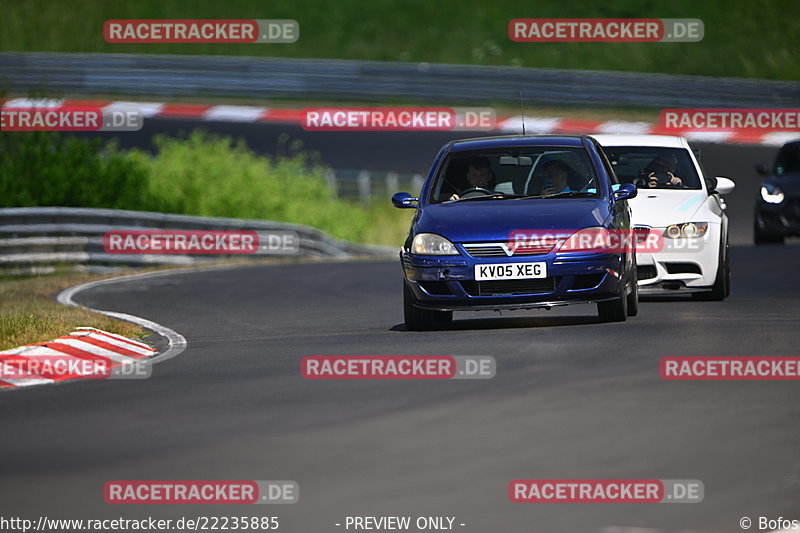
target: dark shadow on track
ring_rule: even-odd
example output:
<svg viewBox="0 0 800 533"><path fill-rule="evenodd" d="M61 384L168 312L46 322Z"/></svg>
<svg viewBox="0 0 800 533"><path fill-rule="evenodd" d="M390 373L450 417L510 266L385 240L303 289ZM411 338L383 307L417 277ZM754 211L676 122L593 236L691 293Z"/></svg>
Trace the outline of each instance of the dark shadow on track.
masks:
<svg viewBox="0 0 800 533"><path fill-rule="evenodd" d="M597 317L593 316L564 316L539 318L527 317L505 317L470 319L455 320L449 325L443 327L438 331L492 330L503 329L537 328L560 327L576 326L600 323ZM390 331L408 331L403 323L390 327Z"/></svg>

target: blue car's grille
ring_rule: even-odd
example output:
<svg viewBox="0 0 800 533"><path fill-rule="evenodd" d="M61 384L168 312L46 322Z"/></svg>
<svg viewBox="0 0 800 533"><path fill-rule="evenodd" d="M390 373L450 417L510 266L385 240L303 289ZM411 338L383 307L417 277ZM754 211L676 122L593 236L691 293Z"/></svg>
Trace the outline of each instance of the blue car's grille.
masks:
<svg viewBox="0 0 800 533"><path fill-rule="evenodd" d="M461 281L464 290L471 296L495 296L518 295L538 294L554 292L556 284L556 277L548 277L548 278L513 280L483 281L478 282L474 281Z"/></svg>
<svg viewBox="0 0 800 533"><path fill-rule="evenodd" d="M475 244L464 244L462 245L469 255L480 258L489 257L504 257L523 256L548 254L554 245L549 243L534 247L528 246L518 251L509 247L507 243L477 243Z"/></svg>

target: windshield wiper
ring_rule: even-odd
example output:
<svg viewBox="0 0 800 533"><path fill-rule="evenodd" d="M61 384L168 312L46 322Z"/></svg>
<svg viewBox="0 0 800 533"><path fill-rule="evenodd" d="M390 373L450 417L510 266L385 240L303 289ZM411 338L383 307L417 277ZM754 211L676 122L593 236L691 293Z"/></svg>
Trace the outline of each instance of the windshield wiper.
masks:
<svg viewBox="0 0 800 533"><path fill-rule="evenodd" d="M495 193L481 196L477 196L465 198L459 198L455 200L450 200L447 202L456 202L476 200L494 199L507 197L502 193Z"/></svg>
<svg viewBox="0 0 800 533"><path fill-rule="evenodd" d="M563 197L594 197L596 193L585 191L567 191L548 195L524 195L514 196L511 198L520 199L545 199Z"/></svg>

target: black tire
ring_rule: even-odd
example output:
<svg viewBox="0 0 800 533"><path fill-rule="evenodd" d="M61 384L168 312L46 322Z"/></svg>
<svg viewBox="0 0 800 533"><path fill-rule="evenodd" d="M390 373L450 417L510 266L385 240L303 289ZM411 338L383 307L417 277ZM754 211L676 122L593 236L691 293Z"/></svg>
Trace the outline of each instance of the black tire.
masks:
<svg viewBox="0 0 800 533"><path fill-rule="evenodd" d="M638 305L639 301L638 296L638 276L636 263L634 258L632 273L633 272L632 290L627 297L627 316L634 317L638 315Z"/></svg>
<svg viewBox="0 0 800 533"><path fill-rule="evenodd" d="M731 276L730 271L729 244L726 240L724 259L722 251L720 253L720 266L717 271L714 284L710 292L696 293L692 294L693 299L704 301L723 301L730 293L730 282Z"/></svg>
<svg viewBox="0 0 800 533"><path fill-rule="evenodd" d="M626 321L628 314L628 298L626 292L626 283L621 279L620 286L619 297L614 300L597 303L598 316L601 323L618 322L622 322Z"/></svg>
<svg viewBox="0 0 800 533"><path fill-rule="evenodd" d="M403 282L403 295L404 317L406 329L410 331L427 331L439 329L448 325L452 320L452 311L447 312L443 311L435 311L420 309L413 305L415 300L411 291L405 282Z"/></svg>
<svg viewBox="0 0 800 533"><path fill-rule="evenodd" d="M758 228L758 226L754 226L754 241L756 245L771 244L784 244L784 235L778 235L765 233Z"/></svg>

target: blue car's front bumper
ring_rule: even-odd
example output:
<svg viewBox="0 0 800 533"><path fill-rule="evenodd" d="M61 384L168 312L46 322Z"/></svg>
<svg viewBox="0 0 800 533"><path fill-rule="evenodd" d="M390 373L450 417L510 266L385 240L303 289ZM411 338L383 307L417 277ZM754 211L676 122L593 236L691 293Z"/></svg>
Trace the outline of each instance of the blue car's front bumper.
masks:
<svg viewBox="0 0 800 533"><path fill-rule="evenodd" d="M618 254L600 254L578 253L535 255L511 257L476 258L467 255L451 256L421 256L402 251L400 255L406 281L414 296L416 307L440 311L522 309L547 307L577 303L587 303L619 299L621 278L624 268L622 256ZM526 280L475 281L474 265L481 264L522 263L525 262L547 262L547 278Z"/></svg>

